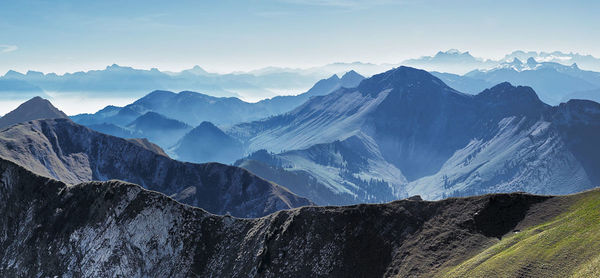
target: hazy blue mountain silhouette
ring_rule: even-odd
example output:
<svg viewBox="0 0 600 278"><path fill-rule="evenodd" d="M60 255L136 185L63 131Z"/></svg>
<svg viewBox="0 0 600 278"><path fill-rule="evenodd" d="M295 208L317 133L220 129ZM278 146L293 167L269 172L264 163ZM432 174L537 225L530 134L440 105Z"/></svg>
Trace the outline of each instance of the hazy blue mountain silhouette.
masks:
<svg viewBox="0 0 600 278"><path fill-rule="evenodd" d="M591 71L582 70L575 64L568 66L557 63L549 62L537 62L534 58L529 58L525 63L515 57L513 61L504 63L490 70L474 70L462 76L444 73L433 73L452 87L465 92L474 94L488 87L492 84L496 84L502 82L510 82L511 84L529 86L534 88L544 102L554 105L558 104L562 101L566 101L576 92L589 91L600 88L600 73ZM591 99L598 99L599 97L588 93L574 97L585 97Z"/></svg>
<svg viewBox="0 0 600 278"><path fill-rule="evenodd" d="M213 162L232 163L237 159L243 156L244 149L241 143L236 139L226 134L216 126L209 122L203 122L182 137L172 151L178 160L201 163L204 162Z"/></svg>

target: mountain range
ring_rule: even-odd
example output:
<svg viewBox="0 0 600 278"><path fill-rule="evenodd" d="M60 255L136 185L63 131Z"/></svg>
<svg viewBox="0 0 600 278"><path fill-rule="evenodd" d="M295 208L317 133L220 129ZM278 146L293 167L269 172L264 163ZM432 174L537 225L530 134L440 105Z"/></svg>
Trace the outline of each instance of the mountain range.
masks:
<svg viewBox="0 0 600 278"><path fill-rule="evenodd" d="M237 277L241 276L280 277L423 277L556 276L591 277L598 274L598 232L600 195L598 190L563 197L539 196L520 193L496 194L465 198L453 198L436 202L425 202L416 197L387 204L340 207L308 207L278 212L258 219L245 219L213 215L202 209L184 205L158 192L148 191L137 185L118 181L92 182L70 185L35 174L11 162L0 159L0 173L3 185L0 189L0 228L2 249L0 276L71 277L137 276L150 277Z"/></svg>
<svg viewBox="0 0 600 278"><path fill-rule="evenodd" d="M600 189L592 189L600 184L600 104L590 100L573 99L552 106L543 99L565 97L540 83L542 100L532 87L497 81L510 77L516 80L547 78L549 84L573 82L585 93L595 92L584 83L595 84L596 73L554 63L515 59L511 62L461 75L434 73L403 66L366 78L353 71L321 80L304 94L278 97L255 103L185 91L179 93L157 90L124 107L108 106L95 113L68 117L44 98L34 97L0 119L0 277L243 277L597 277L600 273ZM173 77L183 75L212 75L199 68L180 73L162 73ZM480 92L462 92L454 86L473 89L487 83ZM470 54L453 51L449 54L467 59ZM443 53L429 60L455 59ZM265 68L264 75L276 74Z"/></svg>
<svg viewBox="0 0 600 278"><path fill-rule="evenodd" d="M468 51L464 52L455 49L451 49L447 51L439 51L433 56L425 56L415 59L409 59L402 62L401 65L425 69L429 71L438 71L459 74L463 74L476 69L486 69L495 66L499 62L488 59L477 58L471 55Z"/></svg>
<svg viewBox="0 0 600 278"><path fill-rule="evenodd" d="M589 55L582 55L577 53L521 51L517 50L500 59L485 59L475 57L468 52L451 49L447 51L440 51L432 56L428 56L391 63L379 64L358 62L344 63L335 63L302 69L298 68L270 67L244 72L222 73L211 73L198 66L179 72L160 71L156 69L145 70L113 64L103 69L61 74L51 73L46 74L31 70L25 73L20 73L12 70L0 77L0 100L24 100L36 96L60 98L72 96L91 98L114 98L125 97L129 99L138 98L150 91L157 90L182 91L198 91L212 96L227 97L238 97L250 101L257 101L274 97L278 95L291 95L307 89L317 81L333 74L338 74L354 70L367 77L403 65L428 70L462 75L477 69L489 69L504 63L509 63L516 58L522 61L532 58L539 62L552 62L570 66L575 63L583 69L591 71L600 71L600 59ZM521 84L531 86L534 84Z"/></svg>
<svg viewBox="0 0 600 278"><path fill-rule="evenodd" d="M282 187L260 178L240 168L216 163L202 164L185 163L170 159L161 148L145 139L124 139L100 133L75 123L67 118L59 118L28 121L13 125L0 131L0 157L14 162L37 174L57 179L69 184L75 184L88 181L117 179L137 183L151 190L160 191L179 201L190 205L202 207L210 212L220 214L229 214L241 217L254 217L266 215L278 210L312 204L307 199L299 197ZM44 115L44 108L53 112L57 108L45 106L50 102L34 99L14 111L13 115L21 115L21 108Z"/></svg>
<svg viewBox="0 0 600 278"><path fill-rule="evenodd" d="M313 98L291 112L259 121L236 125L224 131L245 144L249 157L236 163L269 180L274 180L300 194L297 187L308 183L313 189L302 191L303 195L321 204L342 204L366 202L383 202L417 194L429 199L499 192L525 191L542 194L568 194L594 187L600 183L597 174L600 165L598 147L600 140L600 104L590 101L574 100L552 107L542 102L531 88L502 83L475 95L465 94L450 88L439 79L427 72L407 67L400 67L364 80L355 88L342 88L328 95ZM324 200L323 196L338 196Z"/></svg>
<svg viewBox="0 0 600 278"><path fill-rule="evenodd" d="M503 82L511 82L511 84L529 86L534 88L544 102L554 105L579 97L596 101L600 101L600 94L594 94L592 90L600 88L600 73L591 71L582 70L575 64L568 66L552 62L538 62L534 59L530 57L525 63L514 57L514 61L503 63L491 69L485 70L475 70L461 76L445 73L432 73L455 89L474 94L491 86ZM589 92L586 94L577 93L586 91Z"/></svg>
<svg viewBox="0 0 600 278"><path fill-rule="evenodd" d="M118 96L125 94L131 97L139 96L152 90L161 89L183 90L188 89L204 91L217 96L238 96L242 93L249 95L255 94L266 97L275 95L268 89L284 89L289 90L305 88L323 77L323 73L301 73L282 71L272 73L256 74L243 73L223 74L209 73L197 66L191 69L177 73L167 72L162 72L154 68L150 70L136 69L113 64L101 70L92 70L83 72L67 73L60 75L53 73L45 74L40 72L30 71L24 74L14 71L10 71L0 78L0 85L5 85L0 91L18 91L14 88L22 88L20 91L27 91L25 84L33 88L40 88L46 92L54 92L60 94L84 94L90 96ZM8 83L9 79L12 82L20 81L20 83ZM14 86L21 84L19 87Z"/></svg>
<svg viewBox="0 0 600 278"><path fill-rule="evenodd" d="M493 68L505 63L509 63L516 59L525 61L531 58L538 62L551 62L569 66L573 64L577 64L587 71L600 71L600 59L589 55L583 55L576 53L564 53L559 51L549 52L543 52L517 50L510 53L499 59L487 59L475 57L468 52L462 52L455 49L451 49L447 51L440 51L433 56L423 56L419 58L405 60L399 64L424 69L430 71L435 71L462 75L466 73L477 69L484 70Z"/></svg>
<svg viewBox="0 0 600 278"><path fill-rule="evenodd" d="M354 71L348 71L341 78L335 75L319 81L307 92L293 96L280 96L255 103L249 103L236 98L220 98L194 92L187 91L176 93L165 91L155 91L124 107L108 106L93 114L81 114L70 117L73 121L104 133L126 138L145 137L167 150L170 154L179 159L192 162L208 162L213 161L227 163L231 163L242 156L244 152L233 150L229 154L217 155L209 155L205 152L192 150L189 148L202 148L200 134L207 134L198 131L205 128L198 126L205 122L211 122L211 125L228 126L238 123L261 119L287 112L300 105L312 97L324 95L343 87L355 87L365 78ZM213 149L208 151L214 152L219 149Z"/></svg>
<svg viewBox="0 0 600 278"><path fill-rule="evenodd" d="M135 98L140 97L150 91L157 90L163 90L182 91L186 90L201 91L211 96L226 97L241 97L253 101L269 98L282 94L293 94L308 88L317 81L332 74L347 72L351 70L351 65L361 68L369 67L369 63L362 67L362 63L350 64L341 63L310 69L302 69L274 68L245 72L240 72L221 74L208 72L198 66L179 72L160 71L155 68L148 70L122 66L114 64L100 70L83 71L59 75L54 73L45 74L41 72L29 71L23 74L12 70L0 77L0 100L23 99L38 96L48 97L47 93L51 93L55 97L73 96L95 98L116 98L120 97ZM373 73L380 71L366 70ZM373 67L381 68L372 64Z"/></svg>
<svg viewBox="0 0 600 278"><path fill-rule="evenodd" d="M555 107L545 104L530 87L501 83L474 95L459 92L428 72L407 67L400 67L366 79L352 71L340 78L336 76L317 82L310 91L292 98L305 102L289 112L243 123L219 125L204 120L194 128L183 122L200 121L195 111L235 115L236 109L205 109L218 102L205 95L190 92L176 93L157 91L125 107L108 107L92 115L78 115L73 120L115 135L123 134L127 137L145 137L165 148L167 153L177 159L199 163L208 162L234 163L267 180L275 182L320 205L343 205L365 202L374 203L391 201L417 194L429 199L499 192L525 191L540 194L568 194L591 188L599 183L600 179L595 173L600 167L599 156L593 151L600 140L598 103L574 99ZM530 62L528 68L557 66ZM231 99L216 99L225 103ZM178 116L178 120L166 118Z"/></svg>

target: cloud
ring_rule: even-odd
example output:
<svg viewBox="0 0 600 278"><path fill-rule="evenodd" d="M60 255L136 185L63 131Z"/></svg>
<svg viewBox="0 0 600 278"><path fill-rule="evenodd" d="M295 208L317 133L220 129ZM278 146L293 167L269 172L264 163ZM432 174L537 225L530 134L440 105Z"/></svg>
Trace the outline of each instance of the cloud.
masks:
<svg viewBox="0 0 600 278"><path fill-rule="evenodd" d="M17 50L19 48L15 45L0 45L0 53L7 53L12 52Z"/></svg>
<svg viewBox="0 0 600 278"><path fill-rule="evenodd" d="M396 4L403 1L383 0L279 0L281 1L294 4L306 5L319 6L323 6L343 8L348 8L353 9L364 8L377 5Z"/></svg>

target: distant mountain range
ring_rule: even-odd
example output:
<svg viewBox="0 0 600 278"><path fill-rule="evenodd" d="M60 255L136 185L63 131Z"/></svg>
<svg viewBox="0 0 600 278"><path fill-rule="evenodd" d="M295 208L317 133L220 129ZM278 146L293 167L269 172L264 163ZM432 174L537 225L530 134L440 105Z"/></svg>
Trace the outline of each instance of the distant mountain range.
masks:
<svg viewBox="0 0 600 278"><path fill-rule="evenodd" d="M174 199L187 204L201 207L213 213L222 214L229 214L240 217L253 217L262 216L278 210L312 204L307 199L299 197L282 187L262 179L241 168L214 163L208 164L195 164L179 162L171 159L157 146L144 139L123 139L100 133L75 123L68 119L59 118L23 122L0 130L0 157L14 162L37 174L57 179L69 184L75 184L88 181L117 179L141 184L146 188L164 193ZM13 115L20 115L22 109L32 112L41 111L49 103L45 100L34 99L14 111ZM36 109L32 104L38 104L41 109Z"/></svg>
<svg viewBox="0 0 600 278"><path fill-rule="evenodd" d="M1 99L20 99L34 95L42 95L49 92L56 96L71 95L93 97L127 97L131 98L140 97L150 91L157 90L172 90L177 91L190 90L201 91L214 96L243 96L253 99L260 99L278 95L281 90L292 93L308 88L312 84L329 74L321 72L292 72L283 70L259 74L242 73L226 74L220 74L208 73L199 67L177 73L163 72L156 69L146 70L125 67L114 64L101 70L92 70L85 72L67 73L63 75L58 75L53 73L45 74L40 72L30 71L24 74L14 71L10 71L0 78L0 85Z"/></svg>
<svg viewBox="0 0 600 278"><path fill-rule="evenodd" d="M562 197L538 196L520 193L487 195L467 198L456 198L435 202L424 202L417 197L387 204L340 207L308 207L278 212L258 219L242 219L211 214L202 209L184 205L162 194L122 181L92 182L70 185L35 174L11 162L0 158L0 173L3 185L0 189L0 229L2 248L0 275L8 277L51 277L60 276L103 277L119 275L130 277L241 277L439 277L543 276L547 272L558 276L593 277L597 270L597 243L600 237L597 231L600 221L598 214L600 194L598 190ZM546 252L553 245L553 252Z"/></svg>
<svg viewBox="0 0 600 278"><path fill-rule="evenodd" d="M600 59L589 55L583 55L576 53L564 53L559 51L549 52L522 51L518 50L506 55L502 58L497 60L478 58L471 55L468 51L464 52L455 49L451 49L447 51L440 51L433 56L425 56L415 59L408 59L399 64L424 69L430 71L434 71L457 74L461 75L476 69L484 70L493 68L504 63L511 62L516 58L522 61L525 61L531 58L538 62L551 62L569 66L573 64L577 64L584 69L590 71L600 71Z"/></svg>
<svg viewBox="0 0 600 278"><path fill-rule="evenodd" d="M538 62L531 57L524 62L515 57L512 61L500 64L491 69L485 70L475 70L461 76L445 73L432 73L457 90L474 94L485 89L495 84L503 82L511 82L511 84L529 86L534 88L544 102L554 105L579 97L596 101L600 101L600 94L596 94L591 90L600 89L600 72L587 71L579 68L577 64L568 66L552 62ZM586 95L580 92L588 92Z"/></svg>
<svg viewBox="0 0 600 278"><path fill-rule="evenodd" d="M243 154L238 151L234 151L228 155L209 155L204 151L189 151L192 143L199 146L198 136L202 126L184 138L185 134L204 122L210 122L222 126L229 126L238 123L262 119L287 112L300 105L312 97L324 95L343 87L355 87L365 78L354 71L348 71L341 78L335 75L319 81L307 92L293 96L280 96L255 103L249 103L233 97L225 98L214 97L199 93L186 91L178 93L163 91L155 91L124 107L108 106L93 114L83 114L72 116L71 120L101 132L125 138L144 137L170 151L179 140L183 140L171 154L176 156L180 159L193 162L216 162L232 163ZM232 153L240 154L233 158Z"/></svg>
<svg viewBox="0 0 600 278"><path fill-rule="evenodd" d="M432 199L496 192L524 191L543 194L566 194L580 191L599 184L600 154L596 152L600 138L600 104L590 101L571 101L554 107L544 104L530 87L515 87L505 82L475 95L463 94L449 87L440 80L427 72L406 67L401 67L364 80L357 88L342 88L328 95L313 98L291 112L264 120L236 125L225 132L245 143L248 153L265 149L260 155L254 154L236 163L270 180L276 181L321 204L335 204L388 201L416 194ZM311 186L303 191L296 189L303 184ZM335 196L326 200L322 196Z"/></svg>
<svg viewBox="0 0 600 278"><path fill-rule="evenodd" d="M402 65L425 69L429 71L436 71L463 74L476 69L483 69L495 66L499 62L492 60L473 57L469 52L462 52L455 49L451 49L445 52L440 51L433 56L425 56L415 59L409 59L402 62Z"/></svg>
<svg viewBox="0 0 600 278"><path fill-rule="evenodd" d="M378 64L357 62L347 63L334 63L322 66L301 69L297 68L271 67L245 72L238 72L222 74L208 72L198 66L179 72L160 71L156 69L144 70L112 64L104 69L84 72L67 73L62 75L32 71L21 73L12 70L0 77L0 101L13 100L24 100L36 96L60 98L67 96L75 96L91 98L139 98L153 90L176 91L195 91L218 97L239 97L248 101L257 101L281 95L293 95L305 90L319 80L335 74L340 74L353 70L365 76L371 76L401 65L410 66L427 70L461 75L477 69L489 69L517 58L522 61L532 58L539 62L552 62L570 66L575 63L584 70L600 71L600 59L589 55L582 55L575 53L551 52L515 51L498 60L477 58L466 52L451 49L447 51L440 51L434 55L384 64ZM569 92L575 92L572 88Z"/></svg>

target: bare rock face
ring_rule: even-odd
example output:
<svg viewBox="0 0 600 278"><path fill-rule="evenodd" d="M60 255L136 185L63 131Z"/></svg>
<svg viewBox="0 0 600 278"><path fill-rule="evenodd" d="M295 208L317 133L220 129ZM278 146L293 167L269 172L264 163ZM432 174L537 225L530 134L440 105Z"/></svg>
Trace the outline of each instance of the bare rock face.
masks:
<svg viewBox="0 0 600 278"><path fill-rule="evenodd" d="M385 204L342 207L306 207L282 211L258 219L245 219L213 215L201 209L183 205L160 193L148 191L137 185L118 181L92 182L70 185L34 174L9 161L0 159L0 276L60 277L196 277L338 277L429 276L439 269L497 242L496 238L510 232L523 221L530 207L554 201L553 197L520 194L497 194L430 202L415 200L403 200Z"/></svg>
<svg viewBox="0 0 600 278"><path fill-rule="evenodd" d="M148 189L158 191L186 204L201 207L215 214L229 214L240 217L259 217L282 209L286 209L313 204L306 199L293 194L285 188L262 179L241 168L216 163L200 164L184 163L170 159L159 147L144 140L128 140L99 133L66 119L48 119L28 122L12 126L0 132L0 157L10 160L38 174L57 179L69 184L77 184L85 181L118 179L139 184Z"/></svg>

